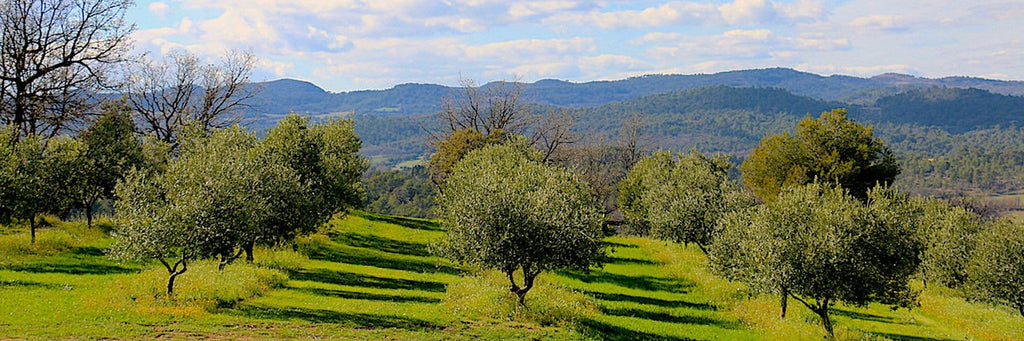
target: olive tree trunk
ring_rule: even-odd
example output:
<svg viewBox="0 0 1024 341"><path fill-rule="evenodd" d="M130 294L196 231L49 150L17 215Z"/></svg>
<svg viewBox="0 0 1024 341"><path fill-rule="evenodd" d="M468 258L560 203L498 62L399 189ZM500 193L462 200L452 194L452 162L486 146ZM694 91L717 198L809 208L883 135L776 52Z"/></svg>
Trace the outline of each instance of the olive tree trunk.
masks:
<svg viewBox="0 0 1024 341"><path fill-rule="evenodd" d="M832 322L829 315L829 309L831 302L829 298L825 298L817 300L817 303L810 303L790 292L791 296L806 306L820 317L824 329L826 330L828 338L834 338L834 332Z"/></svg>
<svg viewBox="0 0 1024 341"><path fill-rule="evenodd" d="M173 290L176 277L186 272L187 270L186 256L182 255L180 259L178 259L172 267L167 261L162 258L159 259L161 263L165 266L169 274L166 292L168 296L173 296L174 292Z"/></svg>
<svg viewBox="0 0 1024 341"><path fill-rule="evenodd" d="M510 271L505 271L507 277L510 282L510 291L517 295L518 301L521 306L525 306L525 296L532 288L536 277L540 271L531 266L522 267L524 276L523 285L519 287L514 278L514 269Z"/></svg>

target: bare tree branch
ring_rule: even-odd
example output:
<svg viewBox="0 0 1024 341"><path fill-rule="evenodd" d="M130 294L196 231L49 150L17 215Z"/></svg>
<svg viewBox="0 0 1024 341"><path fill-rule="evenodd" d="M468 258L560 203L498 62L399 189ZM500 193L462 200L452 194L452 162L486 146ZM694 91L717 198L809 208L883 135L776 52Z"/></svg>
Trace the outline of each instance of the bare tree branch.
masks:
<svg viewBox="0 0 1024 341"><path fill-rule="evenodd" d="M16 126L19 136L34 134L51 137L67 129L73 128L91 112L95 101L90 97L110 88L109 76L111 68L126 61L132 43L129 36L135 27L124 20L125 13L134 3L130 0L0 0L0 122Z"/></svg>
<svg viewBox="0 0 1024 341"><path fill-rule="evenodd" d="M125 92L129 103L137 113L144 133L153 133L161 140L176 146L183 126L192 122L205 130L226 127L240 122L242 111L250 107L249 100L255 96L258 89L249 82L257 58L250 52L231 51L221 59L219 64L202 64L198 56L184 50L176 50L169 53L165 61L142 60L134 66L125 85Z"/></svg>

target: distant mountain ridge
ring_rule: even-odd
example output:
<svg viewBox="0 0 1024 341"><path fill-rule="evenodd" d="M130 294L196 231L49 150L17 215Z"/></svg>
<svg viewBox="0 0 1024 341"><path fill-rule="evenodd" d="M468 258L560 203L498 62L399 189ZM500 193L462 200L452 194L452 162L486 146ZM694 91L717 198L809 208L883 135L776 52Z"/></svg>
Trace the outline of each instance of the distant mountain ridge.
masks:
<svg viewBox="0 0 1024 341"><path fill-rule="evenodd" d="M784 68L765 69L731 71L712 74L678 75L647 75L619 80L576 83L549 79L524 84L526 100L539 104L575 108L594 107L663 93L722 85L736 87L764 87L784 89L795 94L828 101L840 101L857 104L869 104L880 98L913 89L938 87L983 89L998 94L1024 96L1024 82L995 80L969 77L950 77L931 79L899 74L884 74L868 78L837 75L825 76ZM329 92L309 82L286 79L255 84L262 89L253 101L253 109L268 119L291 112L318 115L332 113L349 112L359 115L413 115L437 112L441 109L442 99L459 88L430 84L403 84L384 90L365 90L335 93Z"/></svg>

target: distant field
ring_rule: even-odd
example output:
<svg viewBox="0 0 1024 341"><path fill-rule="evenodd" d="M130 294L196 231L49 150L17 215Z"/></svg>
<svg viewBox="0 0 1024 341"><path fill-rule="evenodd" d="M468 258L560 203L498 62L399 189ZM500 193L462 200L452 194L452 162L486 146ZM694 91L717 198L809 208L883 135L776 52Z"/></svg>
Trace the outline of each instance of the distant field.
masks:
<svg viewBox="0 0 1024 341"><path fill-rule="evenodd" d="M747 340L823 339L824 334L814 314L792 300L787 320L778 319L777 297L748 297L742 286L711 275L706 268L706 258L695 248L635 237L608 237L610 260L604 267L587 272L560 272L541 275L544 285L527 295L527 316L570 314L547 311L543 302L560 293L580 299L564 301L584 305L569 322L483 316L466 312L467 306L452 305L454 283L467 283L460 268L430 255L428 246L444 234L434 222L358 213L331 222L321 235L308 238L300 249L306 255L288 260L287 281L256 296L229 303L174 302L133 294L133 286L163 283L157 264L125 264L112 262L103 255L111 240L99 229L85 229L81 223L58 223L40 232L40 244L29 248L24 230L0 227L0 339L13 338L144 338L275 339L299 338L410 339L522 339L679 340L702 339ZM1009 309L967 302L947 290L924 288L919 309L893 311L887 306L874 304L866 307L836 306L835 317L838 339L949 340L1001 340L1024 339L1024 319ZM213 267L200 264L180 277L179 296L186 297L212 278L233 276L252 266L234 263L221 275ZM468 305L506 304L513 295L500 288L486 292L505 297L482 296L463 298Z"/></svg>
<svg viewBox="0 0 1024 341"><path fill-rule="evenodd" d="M425 158L421 157L420 158L413 160L409 160L398 163L394 168L396 169L411 168L418 166L424 165L428 164Z"/></svg>
<svg viewBox="0 0 1024 341"><path fill-rule="evenodd" d="M1002 195L990 196L982 199L983 202L1005 211L1004 215L1011 219L1021 222L1024 222L1024 193L1014 193Z"/></svg>

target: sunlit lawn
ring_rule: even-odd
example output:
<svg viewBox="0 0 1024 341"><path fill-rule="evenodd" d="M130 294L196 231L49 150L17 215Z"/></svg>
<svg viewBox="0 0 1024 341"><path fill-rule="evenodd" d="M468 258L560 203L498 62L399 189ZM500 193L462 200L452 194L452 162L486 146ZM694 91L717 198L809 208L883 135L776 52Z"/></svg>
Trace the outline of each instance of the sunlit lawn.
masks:
<svg viewBox="0 0 1024 341"><path fill-rule="evenodd" d="M792 300L788 318L780 320L776 296L748 297L743 287L708 273L705 256L696 248L635 237L608 237L610 260L603 268L587 271L564 271L542 275L545 281L587 294L598 304L598 312L570 325L541 325L527 321L464 317L445 304L447 285L465 275L457 266L430 254L429 245L444 234L434 222L356 213L331 222L315 245L305 249L309 259L285 273L290 278L283 286L228 305L155 301L125 291L138 281L162 281L155 271L139 272L159 267L153 264L127 264L110 261L102 254L110 241L102 232L71 223L40 230L40 242L29 251L24 231L7 227L0 232L0 338L244 338L469 339L595 339L618 340L654 339L673 340L698 339L746 340L751 339L820 339L825 335L815 315ZM834 316L839 339L952 340L973 339L1011 340L1024 338L1024 319L1006 308L967 302L948 289L924 288L919 309L894 311L879 303L864 307L836 306ZM219 274L197 270L181 275L179 285L185 292Z"/></svg>

